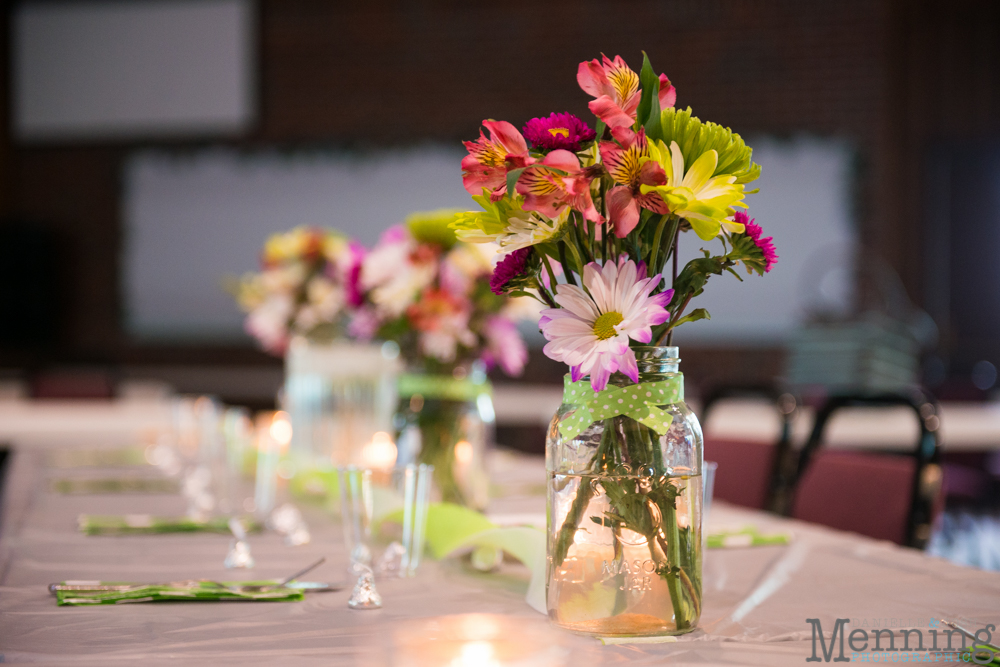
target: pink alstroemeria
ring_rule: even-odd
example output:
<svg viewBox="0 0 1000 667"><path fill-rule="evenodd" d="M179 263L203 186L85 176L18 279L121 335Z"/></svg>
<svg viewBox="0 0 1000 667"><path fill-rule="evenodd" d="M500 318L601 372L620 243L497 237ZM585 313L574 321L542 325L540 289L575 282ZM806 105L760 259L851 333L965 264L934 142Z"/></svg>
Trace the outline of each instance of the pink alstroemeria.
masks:
<svg viewBox="0 0 1000 667"><path fill-rule="evenodd" d="M535 160L528 155L527 143L519 131L511 124L505 121L484 120L482 124L491 133L489 138L481 131L479 140L463 142L470 154L462 159L463 185L471 195L481 195L484 188L491 192L491 198L497 200L506 193L506 175L508 169L519 168L532 164Z"/></svg>
<svg viewBox="0 0 1000 667"><path fill-rule="evenodd" d="M617 185L610 190L607 195L609 217L618 238L623 238L636 227L640 218L640 207L661 214L668 213L668 208L662 198L653 193L643 195L640 191L640 185L661 185L666 182L664 170L654 161L642 162L641 158L648 157L647 145L643 128L637 134L628 128L615 128L612 132L619 143L605 141L600 143L602 161L607 171Z"/></svg>
<svg viewBox="0 0 1000 667"><path fill-rule="evenodd" d="M567 206L582 213L585 218L599 224L604 222L603 216L596 210L591 195L590 187L592 179L581 166L578 157L572 152L560 149L552 151L540 162L525 171L517 183L517 193L525 195L523 210L536 211L550 218L557 218Z"/></svg>
<svg viewBox="0 0 1000 667"><path fill-rule="evenodd" d="M621 57L617 56L612 60L602 54L603 63L596 59L580 63L577 77L580 88L597 99L589 103L590 110L610 128L631 126L635 123L636 110L641 98L639 87L640 80L638 74L629 68ZM664 73L659 76L660 86L658 97L661 109L675 106L676 91Z"/></svg>

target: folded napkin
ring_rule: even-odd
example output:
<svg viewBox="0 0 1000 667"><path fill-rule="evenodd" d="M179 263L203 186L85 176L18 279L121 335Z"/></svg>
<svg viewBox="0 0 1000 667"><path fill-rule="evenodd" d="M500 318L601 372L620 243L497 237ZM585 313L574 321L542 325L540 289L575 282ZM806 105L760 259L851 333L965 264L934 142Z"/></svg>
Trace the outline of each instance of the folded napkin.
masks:
<svg viewBox="0 0 1000 667"><path fill-rule="evenodd" d="M227 534L231 532L228 524L229 519L225 517L218 517L205 520L200 520L187 517L167 517L144 514L109 515L97 515L79 514L78 519L79 530L88 535L113 535L152 534L186 532L210 532ZM263 528L260 523L250 518L242 518L241 520L247 532L258 532Z"/></svg>
<svg viewBox="0 0 1000 667"><path fill-rule="evenodd" d="M760 534L754 526L746 526L739 530L708 533L706 540L708 548L735 548L757 546L786 545L791 542L791 536L786 533Z"/></svg>
<svg viewBox="0 0 1000 667"><path fill-rule="evenodd" d="M304 595L302 590L283 586L258 590L244 590L239 587L276 585L274 581L250 582L230 582L188 581L148 584L120 582L80 581L66 581L53 587L59 606L77 606L118 604L143 602L183 601L301 601Z"/></svg>
<svg viewBox="0 0 1000 667"><path fill-rule="evenodd" d="M134 477L123 478L65 478L51 480L50 485L51 490L56 493L73 495L114 494L120 493L131 494L175 494L180 492L179 484L174 480L158 478Z"/></svg>

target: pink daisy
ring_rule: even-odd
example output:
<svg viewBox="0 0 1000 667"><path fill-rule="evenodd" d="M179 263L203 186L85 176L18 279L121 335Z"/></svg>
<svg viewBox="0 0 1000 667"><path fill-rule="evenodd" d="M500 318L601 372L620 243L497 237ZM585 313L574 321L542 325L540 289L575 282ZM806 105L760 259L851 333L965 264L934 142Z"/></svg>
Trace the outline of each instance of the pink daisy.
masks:
<svg viewBox="0 0 1000 667"><path fill-rule="evenodd" d="M605 388L612 373L621 372L638 383L638 370L635 356L629 345L629 339L646 344L652 340L652 327L667 321L670 315L665 308L673 296L673 289L651 296L662 280L660 273L647 279L644 267L637 267L633 261L622 258L619 263L608 262L602 267L592 261L584 269L583 283L585 288L560 283L555 300L562 307L543 310L539 325L548 342L544 348L546 356L570 365L572 380L576 381L589 374L592 388L598 392Z"/></svg>

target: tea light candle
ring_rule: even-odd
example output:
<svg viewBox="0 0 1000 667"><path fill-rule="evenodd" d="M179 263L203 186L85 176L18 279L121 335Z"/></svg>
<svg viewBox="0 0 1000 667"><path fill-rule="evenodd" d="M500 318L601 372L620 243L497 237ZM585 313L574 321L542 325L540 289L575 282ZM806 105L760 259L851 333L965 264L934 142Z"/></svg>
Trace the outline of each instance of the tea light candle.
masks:
<svg viewBox="0 0 1000 667"><path fill-rule="evenodd" d="M362 462L365 467L384 470L390 468L395 464L397 456L397 447L388 433L384 432L376 432L369 443L365 444L361 453Z"/></svg>

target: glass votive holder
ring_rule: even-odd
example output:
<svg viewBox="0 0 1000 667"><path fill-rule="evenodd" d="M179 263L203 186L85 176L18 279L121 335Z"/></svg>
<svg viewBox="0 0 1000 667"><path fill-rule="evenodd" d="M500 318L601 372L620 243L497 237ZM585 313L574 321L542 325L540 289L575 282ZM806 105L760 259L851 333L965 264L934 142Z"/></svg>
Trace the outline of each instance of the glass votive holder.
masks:
<svg viewBox="0 0 1000 667"><path fill-rule="evenodd" d="M348 551L351 571L355 572L357 564L370 568L372 564L371 533L371 521L373 510L373 501L371 480L372 470L353 466L337 466L337 471L342 519L345 541Z"/></svg>
<svg viewBox="0 0 1000 667"><path fill-rule="evenodd" d="M716 462L705 461L703 465L703 517L707 518L712 502L714 493L714 489L715 477L718 466Z"/></svg>
<svg viewBox="0 0 1000 667"><path fill-rule="evenodd" d="M409 464L397 470L398 487L402 494L404 502L403 509L402 543L403 551L399 576L414 576L423 554L426 532L426 524L434 466L427 464Z"/></svg>

